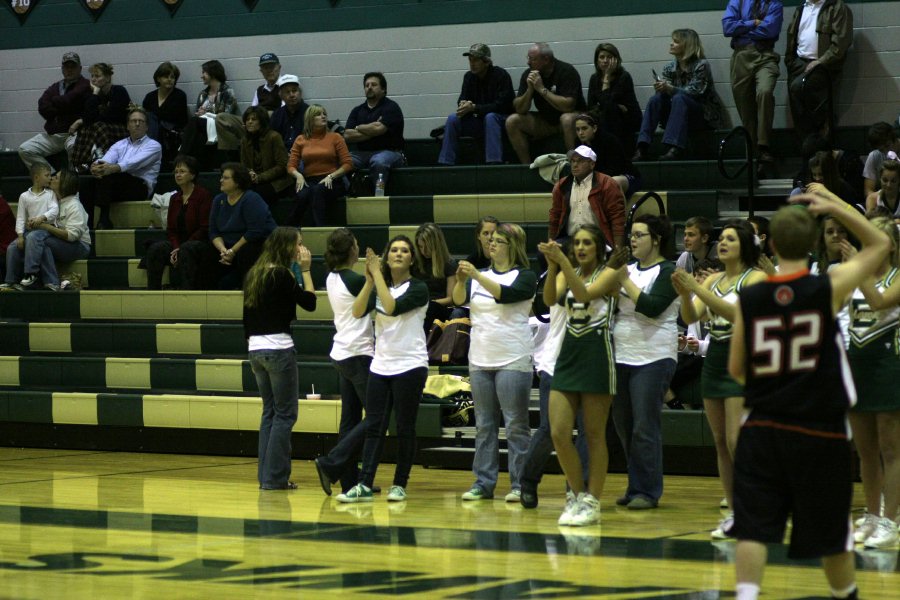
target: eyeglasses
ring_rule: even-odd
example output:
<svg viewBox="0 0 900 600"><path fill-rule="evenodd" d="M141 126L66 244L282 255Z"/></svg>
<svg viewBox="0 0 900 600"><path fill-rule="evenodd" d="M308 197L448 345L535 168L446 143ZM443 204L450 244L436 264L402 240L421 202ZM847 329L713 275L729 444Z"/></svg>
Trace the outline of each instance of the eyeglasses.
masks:
<svg viewBox="0 0 900 600"><path fill-rule="evenodd" d="M630 239L639 240L647 236L648 236L652 235L650 233L638 232L633 232L629 235Z"/></svg>

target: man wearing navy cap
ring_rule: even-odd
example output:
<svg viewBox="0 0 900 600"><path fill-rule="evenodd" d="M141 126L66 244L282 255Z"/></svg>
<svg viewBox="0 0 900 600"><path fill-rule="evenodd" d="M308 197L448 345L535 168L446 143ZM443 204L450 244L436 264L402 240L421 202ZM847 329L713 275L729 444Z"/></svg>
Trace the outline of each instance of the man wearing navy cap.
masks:
<svg viewBox="0 0 900 600"><path fill-rule="evenodd" d="M264 84L258 87L250 106L261 106L271 113L283 104L279 95L278 80L281 73L281 67L279 59L275 53L264 53L259 60L259 69L265 80Z"/></svg>

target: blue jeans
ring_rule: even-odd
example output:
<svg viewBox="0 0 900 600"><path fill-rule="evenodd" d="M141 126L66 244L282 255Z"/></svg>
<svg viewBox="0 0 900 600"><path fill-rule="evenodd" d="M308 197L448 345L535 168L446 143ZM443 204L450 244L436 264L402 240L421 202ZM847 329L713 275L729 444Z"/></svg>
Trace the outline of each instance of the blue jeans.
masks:
<svg viewBox="0 0 900 600"><path fill-rule="evenodd" d="M69 262L86 258L90 253L90 245L80 241L73 242L65 241L44 230L35 230L27 234L24 255L24 271L27 275L40 273L40 278L44 284L50 284L59 285L60 282L56 267L56 261Z"/></svg>
<svg viewBox="0 0 900 600"><path fill-rule="evenodd" d="M520 489L522 473L531 435L528 419L528 404L533 372L502 369L486 369L470 366L470 376L476 425L475 453L473 463L473 472L476 478L475 485L491 496L497 484L499 468L499 428L502 416L506 431L511 489Z"/></svg>
<svg viewBox="0 0 900 600"><path fill-rule="evenodd" d="M549 397L553 376L544 371L539 371L539 394L540 422L539 426L532 435L525 459L521 479L521 484L535 490L540 483L546 463L554 449L549 420ZM578 433L576 440L576 448L579 454L583 468L584 481L588 482L588 474L589 462L586 437L584 435L583 416L580 410L576 418L576 422Z"/></svg>
<svg viewBox="0 0 900 600"><path fill-rule="evenodd" d="M630 499L640 495L657 503L663 492L661 413L664 398L677 364L674 359L665 359L644 365L636 366L616 364L617 390L612 407L612 414L616 431L621 442L626 456L628 472L628 487L626 496Z"/></svg>
<svg viewBox="0 0 900 600"><path fill-rule="evenodd" d="M298 416L298 371L294 348L282 350L257 350L249 353L250 364L263 402L263 408L260 426L258 453L258 479L261 487L277 489L285 487L289 481L291 470L291 433Z"/></svg>
<svg viewBox="0 0 900 600"><path fill-rule="evenodd" d="M357 463L360 451L364 442L367 423L361 418L365 405L370 365L372 360L372 356L355 356L339 361L332 361L339 375L341 399L341 416L339 428L339 443L325 456L319 458L319 465L335 480L340 479L343 491L347 491L359 481Z"/></svg>
<svg viewBox="0 0 900 600"><path fill-rule="evenodd" d="M401 167L406 165L406 159L402 152L387 150L379 151L355 151L351 153L351 158L354 170L369 168L373 184L377 181L379 174L383 175L383 179L386 187L389 177L391 168Z"/></svg>
<svg viewBox="0 0 900 600"><path fill-rule="evenodd" d="M293 225L298 226L302 225L304 215L308 207L311 207L312 223L307 225L318 227L327 225L327 206L333 204L341 197L346 195L347 187L344 176L334 180L330 189L323 183L325 176L306 178L306 184L303 189L296 193L296 204L289 221Z"/></svg>
<svg viewBox="0 0 900 600"><path fill-rule="evenodd" d="M393 484L406 488L416 449L416 420L422 393L428 373L427 367L420 367L390 377L370 372L366 396L365 442L363 449L363 463L359 482L368 487L372 486L381 455L385 433L392 409L395 415L397 428L398 452Z"/></svg>
<svg viewBox="0 0 900 600"><path fill-rule="evenodd" d="M667 94L657 92L649 101L643 114L643 119L638 139L638 144L649 144L658 124L665 128L662 143L684 149L687 145L690 131L706 127L701 103L690 95L680 92L671 96Z"/></svg>
<svg viewBox="0 0 900 600"><path fill-rule="evenodd" d="M438 160L438 164L449 165L454 165L456 161L459 136L467 136L485 139L485 162L490 163L500 163L503 159L503 141L502 137L505 126L507 115L496 113L489 113L483 117L468 115L460 119L455 113L448 116L446 121L441 151Z"/></svg>

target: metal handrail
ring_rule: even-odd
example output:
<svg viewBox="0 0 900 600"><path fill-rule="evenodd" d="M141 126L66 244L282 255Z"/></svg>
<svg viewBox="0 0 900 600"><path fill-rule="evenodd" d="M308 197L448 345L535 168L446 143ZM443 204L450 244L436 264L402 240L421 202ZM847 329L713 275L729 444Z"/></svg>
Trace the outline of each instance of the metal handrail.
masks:
<svg viewBox="0 0 900 600"><path fill-rule="evenodd" d="M832 78L832 74L827 68L819 64L808 72L802 75L800 89L801 98L806 98L806 88L809 78L815 73L819 72L823 73L827 86L827 93L826 100L828 107L827 117L828 127L827 139L833 143L834 138L835 124ZM812 111L814 115L821 106L821 104Z"/></svg>
<svg viewBox="0 0 900 600"><path fill-rule="evenodd" d="M748 212L750 217L754 216L753 203L754 205L754 170L753 165L754 161L753 144L751 136L748 130L742 126L736 126L722 139L719 145L718 156L718 167L722 176L730 180L737 179L740 175L746 171L747 175L748 207ZM744 137L745 145L745 159L741 166L735 172L731 174L727 172L724 160L724 153L726 145L731 139L739 134Z"/></svg>
<svg viewBox="0 0 900 600"><path fill-rule="evenodd" d="M642 204L652 198L656 200L660 215L666 215L665 204L660 195L653 191L649 191L645 193L634 203L629 211L625 226L625 233L627 237L631 230L635 214Z"/></svg>

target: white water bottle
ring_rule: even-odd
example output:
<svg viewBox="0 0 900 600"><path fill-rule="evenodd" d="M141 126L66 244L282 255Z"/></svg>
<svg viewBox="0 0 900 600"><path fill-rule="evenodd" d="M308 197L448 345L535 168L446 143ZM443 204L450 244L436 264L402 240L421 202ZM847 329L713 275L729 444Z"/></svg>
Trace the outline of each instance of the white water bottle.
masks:
<svg viewBox="0 0 900 600"><path fill-rule="evenodd" d="M379 173L375 185L375 197L383 197L385 194L385 182L383 173Z"/></svg>

